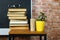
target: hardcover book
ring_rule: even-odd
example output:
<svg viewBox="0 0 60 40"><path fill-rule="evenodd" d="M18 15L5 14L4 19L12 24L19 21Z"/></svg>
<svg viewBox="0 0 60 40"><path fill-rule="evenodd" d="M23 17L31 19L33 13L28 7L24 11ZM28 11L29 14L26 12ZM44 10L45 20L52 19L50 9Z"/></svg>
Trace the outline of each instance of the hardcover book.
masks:
<svg viewBox="0 0 60 40"><path fill-rule="evenodd" d="M10 16L9 19L27 19L27 17L25 16L19 17L13 16L15 17Z"/></svg>
<svg viewBox="0 0 60 40"><path fill-rule="evenodd" d="M18 29L25 30L29 30L29 27L23 26L25 27L19 26L21 27L16 26L18 27L10 27L10 29Z"/></svg>
<svg viewBox="0 0 60 40"><path fill-rule="evenodd" d="M24 12L8 12L7 16L25 16L27 14Z"/></svg>
<svg viewBox="0 0 60 40"><path fill-rule="evenodd" d="M27 9L25 8L9 8L8 11L27 11Z"/></svg>
<svg viewBox="0 0 60 40"><path fill-rule="evenodd" d="M17 11L12 12L8 11L8 14L25 14L26 12L25 11L21 12L22 11L18 12L15 12Z"/></svg>
<svg viewBox="0 0 60 40"><path fill-rule="evenodd" d="M26 16L23 14L9 14L7 16L11 17L10 16L14 17L15 15L15 17Z"/></svg>
<svg viewBox="0 0 60 40"><path fill-rule="evenodd" d="M27 24L9 24L9 26L30 26Z"/></svg>
<svg viewBox="0 0 60 40"><path fill-rule="evenodd" d="M20 24L18 23L23 24L27 24L29 22L26 20L10 20L10 24L15 24L13 23Z"/></svg>

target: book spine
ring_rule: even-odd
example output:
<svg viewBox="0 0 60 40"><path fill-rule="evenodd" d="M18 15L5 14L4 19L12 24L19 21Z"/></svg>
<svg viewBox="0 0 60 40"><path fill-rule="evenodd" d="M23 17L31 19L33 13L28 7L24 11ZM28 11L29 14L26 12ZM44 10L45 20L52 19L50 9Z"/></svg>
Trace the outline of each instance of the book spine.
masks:
<svg viewBox="0 0 60 40"><path fill-rule="evenodd" d="M25 17L9 17L9 19L27 19L26 15Z"/></svg>
<svg viewBox="0 0 60 40"><path fill-rule="evenodd" d="M8 11L26 11L26 9L8 9Z"/></svg>
<svg viewBox="0 0 60 40"><path fill-rule="evenodd" d="M16 14L12 14L14 15L9 14L7 16L11 17L9 16L15 17L13 16L17 17L21 17L26 15Z"/></svg>
<svg viewBox="0 0 60 40"><path fill-rule="evenodd" d="M25 12L15 12L17 11L13 12L8 11L8 14L17 14L15 13L20 14L25 14L27 12L23 11Z"/></svg>
<svg viewBox="0 0 60 40"><path fill-rule="evenodd" d="M9 22L13 24L14 23L18 24L21 23L26 23L27 24L29 22L25 21L11 21Z"/></svg>
<svg viewBox="0 0 60 40"><path fill-rule="evenodd" d="M30 29L27 27L10 27L10 29Z"/></svg>
<svg viewBox="0 0 60 40"><path fill-rule="evenodd" d="M9 26L30 26L28 24L24 25L18 24L9 24Z"/></svg>

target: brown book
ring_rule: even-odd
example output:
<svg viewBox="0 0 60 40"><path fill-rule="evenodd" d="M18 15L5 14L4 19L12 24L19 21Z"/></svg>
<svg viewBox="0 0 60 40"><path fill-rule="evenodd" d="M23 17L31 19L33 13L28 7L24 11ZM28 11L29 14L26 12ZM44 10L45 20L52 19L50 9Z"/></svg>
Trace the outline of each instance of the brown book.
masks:
<svg viewBox="0 0 60 40"><path fill-rule="evenodd" d="M28 9L24 8L9 8L8 11L26 11Z"/></svg>
<svg viewBox="0 0 60 40"><path fill-rule="evenodd" d="M18 17L14 16L15 17L11 16L10 15L9 19L27 19L27 16Z"/></svg>
<svg viewBox="0 0 60 40"><path fill-rule="evenodd" d="M24 26L24 27L19 26L21 27L15 26L17 27L12 27L10 26L11 31L12 30L16 30L25 31L29 31L29 27Z"/></svg>
<svg viewBox="0 0 60 40"><path fill-rule="evenodd" d="M19 26L21 27L17 26L16 27L14 26L15 27L10 26L10 29L18 29L25 30L29 30L29 27L27 26L23 26L25 27Z"/></svg>

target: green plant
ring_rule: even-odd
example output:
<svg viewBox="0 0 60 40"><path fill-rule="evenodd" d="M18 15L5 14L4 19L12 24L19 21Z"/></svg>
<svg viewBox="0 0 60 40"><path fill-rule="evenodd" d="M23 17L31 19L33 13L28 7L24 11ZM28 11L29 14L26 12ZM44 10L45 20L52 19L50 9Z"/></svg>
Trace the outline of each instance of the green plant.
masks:
<svg viewBox="0 0 60 40"><path fill-rule="evenodd" d="M37 20L42 21L46 21L44 20L48 17L46 15L45 17L45 13L41 12L40 11L40 15L39 15Z"/></svg>

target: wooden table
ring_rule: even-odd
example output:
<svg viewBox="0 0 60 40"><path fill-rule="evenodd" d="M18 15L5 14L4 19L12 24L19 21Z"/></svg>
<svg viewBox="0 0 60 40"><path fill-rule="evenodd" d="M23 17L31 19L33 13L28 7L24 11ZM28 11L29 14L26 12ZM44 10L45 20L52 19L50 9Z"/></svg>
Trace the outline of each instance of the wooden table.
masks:
<svg viewBox="0 0 60 40"><path fill-rule="evenodd" d="M47 34L43 32L31 31L22 31L17 29L17 31L15 28L13 31L12 29L9 33L10 37L9 35L9 40L11 40L11 36L12 37L17 36L40 36L40 40L42 40L42 36L44 36L44 40L47 40ZM13 40L14 40L14 38L12 39Z"/></svg>

